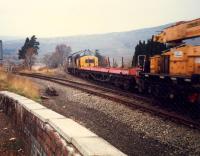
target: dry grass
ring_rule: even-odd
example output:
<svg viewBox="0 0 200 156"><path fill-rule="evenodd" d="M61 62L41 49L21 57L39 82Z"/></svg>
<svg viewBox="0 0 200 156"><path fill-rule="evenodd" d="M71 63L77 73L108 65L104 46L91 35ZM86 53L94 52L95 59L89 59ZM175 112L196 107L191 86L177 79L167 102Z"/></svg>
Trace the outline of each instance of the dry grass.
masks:
<svg viewBox="0 0 200 156"><path fill-rule="evenodd" d="M39 73L47 75L55 75L56 74L56 70L58 69L50 69L46 67L41 67L43 68L39 68L37 71L37 73Z"/></svg>
<svg viewBox="0 0 200 156"><path fill-rule="evenodd" d="M50 69L46 67L41 67L43 68L40 68L36 70L34 70L34 69L30 71L31 70L22 70L19 72L28 73L38 73L46 75L52 76L56 75L57 69Z"/></svg>
<svg viewBox="0 0 200 156"><path fill-rule="evenodd" d="M8 74L2 71L0 71L0 90L6 90L14 92L27 97L39 102L40 101L39 88L36 83L35 83L28 79L18 76L12 74Z"/></svg>

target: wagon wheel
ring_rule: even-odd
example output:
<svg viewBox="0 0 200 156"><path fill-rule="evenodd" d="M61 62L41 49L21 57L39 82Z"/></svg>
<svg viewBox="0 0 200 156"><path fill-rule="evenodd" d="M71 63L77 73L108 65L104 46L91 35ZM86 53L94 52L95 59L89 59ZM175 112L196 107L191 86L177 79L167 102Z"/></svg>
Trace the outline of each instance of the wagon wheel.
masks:
<svg viewBox="0 0 200 156"><path fill-rule="evenodd" d="M114 84L116 87L120 87L120 83L118 79L115 79L114 82Z"/></svg>
<svg viewBox="0 0 200 156"><path fill-rule="evenodd" d="M123 83L123 89L128 90L129 90L131 86L130 87L130 82L131 81L127 80Z"/></svg>

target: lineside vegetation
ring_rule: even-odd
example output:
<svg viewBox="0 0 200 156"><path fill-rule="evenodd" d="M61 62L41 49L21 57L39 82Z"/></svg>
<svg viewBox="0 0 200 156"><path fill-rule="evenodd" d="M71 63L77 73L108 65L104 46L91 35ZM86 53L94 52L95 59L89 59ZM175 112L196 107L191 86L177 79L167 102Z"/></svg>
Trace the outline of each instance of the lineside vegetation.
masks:
<svg viewBox="0 0 200 156"><path fill-rule="evenodd" d="M35 101L40 102L40 99L39 88L36 83L33 82L29 79L18 76L9 73L3 72L5 71L0 71L0 90L7 90L13 92L14 92L21 95L31 99Z"/></svg>

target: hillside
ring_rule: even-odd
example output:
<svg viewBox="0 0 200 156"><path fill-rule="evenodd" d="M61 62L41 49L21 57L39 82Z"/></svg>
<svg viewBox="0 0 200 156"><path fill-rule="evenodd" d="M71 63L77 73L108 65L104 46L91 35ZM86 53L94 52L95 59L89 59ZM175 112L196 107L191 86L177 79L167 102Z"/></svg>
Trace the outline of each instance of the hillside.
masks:
<svg viewBox="0 0 200 156"><path fill-rule="evenodd" d="M41 56L47 53L54 51L56 45L62 43L64 43L71 46L73 51L76 51L84 49L99 49L101 53L112 58L116 58L116 59L120 60L123 55L126 59L131 59L134 53L134 48L136 44L137 44L139 40L146 40L150 38L154 34L156 34L164 28L170 25L168 24L169 25L165 25L157 27L141 29L124 32L116 32L104 34L92 35L88 35L72 36L68 37L46 38L40 38L38 39L40 43L40 56ZM4 53L9 55L12 54L17 54L17 49L18 49L22 46L24 42L24 38L16 37L1 37L4 43Z"/></svg>

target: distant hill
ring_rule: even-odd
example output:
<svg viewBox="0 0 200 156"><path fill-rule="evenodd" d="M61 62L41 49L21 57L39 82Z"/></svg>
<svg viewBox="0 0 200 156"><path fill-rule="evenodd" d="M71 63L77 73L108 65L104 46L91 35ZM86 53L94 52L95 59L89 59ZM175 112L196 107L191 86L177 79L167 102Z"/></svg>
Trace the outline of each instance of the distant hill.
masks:
<svg viewBox="0 0 200 156"><path fill-rule="evenodd" d="M135 30L124 32L116 32L104 34L93 35L89 35L71 36L67 37L47 38L40 38L38 39L40 43L40 56L54 51L56 45L62 43L66 44L72 47L73 52L80 50L85 49L99 49L102 54L106 56L120 60L122 56L126 59L132 59L132 57L134 53L134 49L139 40L146 40L150 38L154 34L156 34L164 28L170 25L171 24L167 24L162 26L142 29ZM0 37L3 41L4 51L5 54L12 54L16 55L17 54L17 50L23 45L25 38L15 37Z"/></svg>

